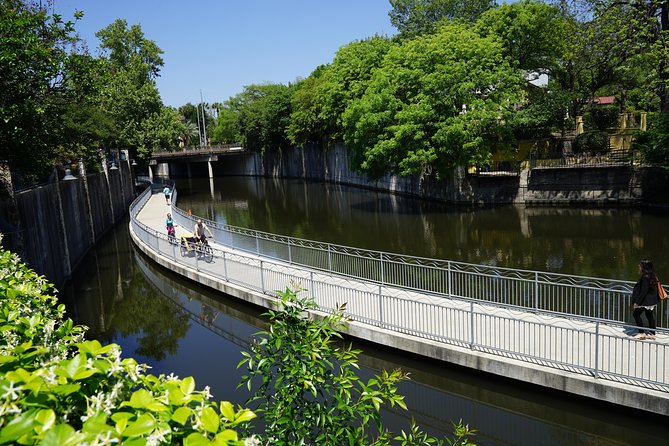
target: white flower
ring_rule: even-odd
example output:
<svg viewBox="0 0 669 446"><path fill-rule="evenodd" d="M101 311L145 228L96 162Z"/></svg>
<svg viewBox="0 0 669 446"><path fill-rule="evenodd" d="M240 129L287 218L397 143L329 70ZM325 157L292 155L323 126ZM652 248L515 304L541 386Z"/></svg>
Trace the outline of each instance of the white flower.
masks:
<svg viewBox="0 0 669 446"><path fill-rule="evenodd" d="M256 446L260 445L260 440L254 435L250 437L245 439L244 442L244 446Z"/></svg>
<svg viewBox="0 0 669 446"><path fill-rule="evenodd" d="M166 429L157 428L146 438L147 446L158 445L167 442L166 436L172 432L168 429L170 428Z"/></svg>
<svg viewBox="0 0 669 446"><path fill-rule="evenodd" d="M15 386L13 381L9 381L9 387L5 387L3 384L2 390L4 390L4 392L2 396L2 398L8 398L11 400L17 400L22 390L22 386Z"/></svg>
<svg viewBox="0 0 669 446"><path fill-rule="evenodd" d="M211 399L212 395L210 392L210 387L206 385L203 391L203 395L206 400L207 400Z"/></svg>

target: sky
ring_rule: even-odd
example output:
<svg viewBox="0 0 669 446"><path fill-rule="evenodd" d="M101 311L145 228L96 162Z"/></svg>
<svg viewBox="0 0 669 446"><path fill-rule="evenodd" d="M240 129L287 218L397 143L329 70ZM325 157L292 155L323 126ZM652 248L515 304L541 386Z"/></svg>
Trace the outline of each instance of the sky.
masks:
<svg viewBox="0 0 669 446"><path fill-rule="evenodd" d="M205 103L222 102L242 92L245 86L270 82L286 84L307 77L319 65L331 62L339 48L351 42L376 35L391 36L397 33L389 21L388 13L391 8L388 0L148 0L53 0L55 12L61 14L64 20L71 20L75 10L83 11L84 16L75 26L81 38L87 42L91 54L98 54L99 41L94 34L118 18L124 18L129 25L140 24L146 38L154 41L163 51L164 64L157 82L164 104L175 107L200 101L200 92Z"/></svg>

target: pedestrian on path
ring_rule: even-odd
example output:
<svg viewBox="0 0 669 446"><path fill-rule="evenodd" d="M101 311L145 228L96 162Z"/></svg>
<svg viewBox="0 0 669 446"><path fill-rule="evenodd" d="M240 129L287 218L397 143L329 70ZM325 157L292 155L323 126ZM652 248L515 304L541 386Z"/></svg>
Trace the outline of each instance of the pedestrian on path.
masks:
<svg viewBox="0 0 669 446"><path fill-rule="evenodd" d="M168 205L170 205L170 189L168 185L165 185L163 192L165 196L167 206Z"/></svg>
<svg viewBox="0 0 669 446"><path fill-rule="evenodd" d="M656 325L654 311L659 301L657 288L658 286L658 279L651 261L647 260L642 260L639 265L641 276L633 289L632 296L633 315L636 325L639 327L638 332L634 337L636 339L655 339L655 331ZM648 324L648 329L644 330L641 315L645 314Z"/></svg>

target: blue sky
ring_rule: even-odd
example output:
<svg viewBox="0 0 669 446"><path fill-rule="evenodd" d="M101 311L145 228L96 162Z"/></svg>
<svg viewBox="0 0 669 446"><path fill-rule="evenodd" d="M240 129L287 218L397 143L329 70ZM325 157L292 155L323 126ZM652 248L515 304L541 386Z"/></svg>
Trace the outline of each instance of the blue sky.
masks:
<svg viewBox="0 0 669 446"><path fill-rule="evenodd" d="M165 104L173 106L199 102L201 89L205 102L221 102L241 92L246 85L269 82L286 84L308 76L318 65L331 62L338 48L353 41L377 35L392 36L396 31L390 24L388 16L390 5L388 0L196 0L189 1L154 0L54 0L55 10L69 20L75 10L81 10L86 15L75 27L93 54L97 54L98 41L94 33L119 18L125 18L129 25L140 24L146 38L154 40L164 52L164 66L157 84Z"/></svg>

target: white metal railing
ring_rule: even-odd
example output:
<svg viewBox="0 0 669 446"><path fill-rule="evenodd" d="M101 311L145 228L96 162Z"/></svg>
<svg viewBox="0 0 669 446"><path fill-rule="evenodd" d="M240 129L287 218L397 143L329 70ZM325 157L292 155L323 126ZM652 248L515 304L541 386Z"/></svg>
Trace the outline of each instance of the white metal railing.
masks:
<svg viewBox="0 0 669 446"><path fill-rule="evenodd" d="M448 300L430 293L420 294L409 288L402 289L381 281L368 281L346 275L332 276L327 268L311 269L297 266L240 251L214 250L214 261L206 262L195 254L182 256L179 246L170 243L165 234L142 223L135 217L150 197L148 190L132 204L130 209L132 230L149 248L179 264L218 279L272 296L292 282L300 283L312 293L320 309L331 312L340 302L347 302L346 313L349 318L372 326L490 354L598 378L636 385L669 393L668 346L660 342L640 341L621 335L621 331L632 328L621 323L580 316L565 318L541 311L523 312L498 304L453 294ZM519 275L520 283L534 283L532 290L539 290L548 283L537 286L536 276L527 278ZM459 289L477 288L452 280L444 285ZM319 252L328 253L332 245L323 244ZM265 239L257 238L258 251L264 253L260 247ZM668 335L668 330L658 329L658 335ZM214 239L220 243L222 233L218 232ZM291 247L296 239L290 239L285 242ZM365 259L365 250L360 255Z"/></svg>
<svg viewBox="0 0 669 446"><path fill-rule="evenodd" d="M448 297L470 298L528 310L550 312L562 315L581 316L623 323L630 321L631 291L635 282L473 264L446 260L417 257L350 247L273 234L260 231L221 224L204 219L215 235L216 241L233 249L287 262L292 265L325 271L333 274L357 278L376 283ZM186 227L192 227L196 217L174 206L173 214L177 223ZM669 328L669 318L667 312L657 312L657 327Z"/></svg>

